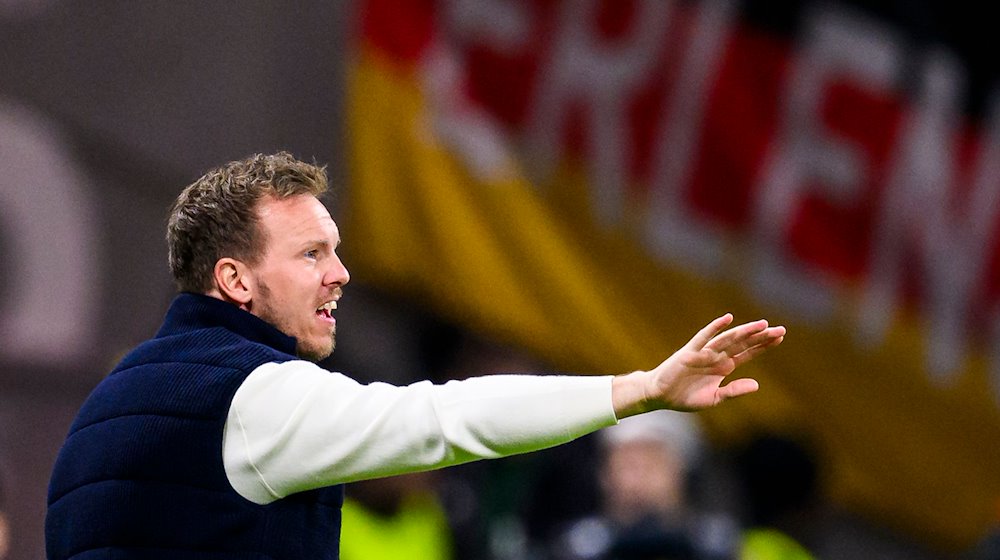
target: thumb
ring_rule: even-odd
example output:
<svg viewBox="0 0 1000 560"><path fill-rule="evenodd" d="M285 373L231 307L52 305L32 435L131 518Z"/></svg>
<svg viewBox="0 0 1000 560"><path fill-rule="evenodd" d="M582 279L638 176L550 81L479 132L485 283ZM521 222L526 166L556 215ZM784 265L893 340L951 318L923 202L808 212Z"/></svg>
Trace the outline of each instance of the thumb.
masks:
<svg viewBox="0 0 1000 560"><path fill-rule="evenodd" d="M717 404L723 401L755 392L759 389L759 384L755 379L749 378L742 378L733 380L726 385L719 388L716 393L717 397Z"/></svg>

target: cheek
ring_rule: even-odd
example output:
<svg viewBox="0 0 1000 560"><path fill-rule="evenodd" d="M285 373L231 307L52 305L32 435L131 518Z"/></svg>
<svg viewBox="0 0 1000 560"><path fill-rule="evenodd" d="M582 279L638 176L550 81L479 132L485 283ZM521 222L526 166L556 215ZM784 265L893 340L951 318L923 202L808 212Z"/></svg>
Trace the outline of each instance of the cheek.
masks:
<svg viewBox="0 0 1000 560"><path fill-rule="evenodd" d="M293 270L288 267L277 267L265 271L259 275L259 285L266 287L267 296L273 301L285 304L291 303L304 296L307 274Z"/></svg>

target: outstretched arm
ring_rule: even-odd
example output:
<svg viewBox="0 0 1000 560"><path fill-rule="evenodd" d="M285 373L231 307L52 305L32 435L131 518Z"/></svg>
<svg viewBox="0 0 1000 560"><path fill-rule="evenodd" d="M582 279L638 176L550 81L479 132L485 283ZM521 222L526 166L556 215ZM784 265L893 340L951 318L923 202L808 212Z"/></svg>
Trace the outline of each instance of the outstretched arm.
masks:
<svg viewBox="0 0 1000 560"><path fill-rule="evenodd" d="M728 313L714 320L702 329L686 344L654 369L647 371L638 371L616 377L612 384L612 397L614 409L619 419L651 410L667 408L676 410L691 411L711 407L727 399L754 392L758 389L757 381L749 378L736 379L724 385L727 376L740 366L767 349L782 342L786 330L783 326L770 327L764 319L725 329L733 322L733 316Z"/></svg>

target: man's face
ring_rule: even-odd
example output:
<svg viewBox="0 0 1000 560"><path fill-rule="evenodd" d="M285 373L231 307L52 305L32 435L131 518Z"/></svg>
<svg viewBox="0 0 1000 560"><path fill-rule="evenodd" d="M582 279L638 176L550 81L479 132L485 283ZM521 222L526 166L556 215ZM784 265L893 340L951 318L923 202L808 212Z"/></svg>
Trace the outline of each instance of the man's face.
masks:
<svg viewBox="0 0 1000 560"><path fill-rule="evenodd" d="M259 224L267 239L265 251L260 263L250 271L256 287L247 310L298 340L297 353L302 357L318 361L330 355L334 348L336 322L332 312L342 294L341 287L349 281L349 273L335 252L340 240L338 228L326 208L313 195L299 195L280 200L269 197L262 200L258 208Z"/></svg>
<svg viewBox="0 0 1000 560"><path fill-rule="evenodd" d="M619 522L629 524L648 514L668 514L680 508L683 500L683 465L676 450L657 442L638 440L614 444L607 452L603 466L602 487L609 512Z"/></svg>

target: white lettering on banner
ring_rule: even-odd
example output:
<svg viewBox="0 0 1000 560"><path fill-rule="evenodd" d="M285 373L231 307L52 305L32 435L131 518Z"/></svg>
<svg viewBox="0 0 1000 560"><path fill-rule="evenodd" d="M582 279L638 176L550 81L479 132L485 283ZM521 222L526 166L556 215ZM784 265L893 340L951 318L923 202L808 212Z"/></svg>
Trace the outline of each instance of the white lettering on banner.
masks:
<svg viewBox="0 0 1000 560"><path fill-rule="evenodd" d="M4 234L2 248L9 252L5 257L7 283L0 304L0 357L51 365L73 364L91 346L97 297L97 240L93 210L82 180L66 151L62 141L49 123L23 109L0 103L0 167L5 170L0 182L0 231Z"/></svg>
<svg viewBox="0 0 1000 560"><path fill-rule="evenodd" d="M980 271L985 271L988 260L993 256L987 251L996 249L997 241L994 236L996 224L1000 221L1000 91L992 91L988 121L982 141L967 208L966 221L969 236L966 242L969 246L973 246L977 252L970 260L976 263ZM991 320L1000 330L1000 305L994 303L991 307ZM995 389L1000 396L1000 377L996 377ZM993 367L1000 371L1000 354L994 362ZM994 351L1000 353L1000 348L995 347ZM982 273L978 279L984 278ZM965 307L966 312L971 308Z"/></svg>
<svg viewBox="0 0 1000 560"><path fill-rule="evenodd" d="M711 97L727 46L739 29L736 0L709 0L685 6L685 17L676 17L677 3L641 2L634 26L615 39L600 37L596 3L566 3L557 18L557 30L550 49L542 53L522 133L528 149L521 155L539 176L551 174L568 153L564 128L571 111L582 107L586 121L585 153L595 221L605 226L623 225L629 180L626 162L636 148L625 109L650 83L664 40L683 36L671 56L680 57L678 73L662 93L663 113L655 127L649 183L640 239L652 258L708 276L724 274L723 254L736 242L751 256L749 277L742 278L757 299L814 324L829 322L839 304L851 300L859 345L871 348L882 344L903 303L904 279L910 276L920 288L918 308L925 323L924 362L931 378L946 383L967 358L970 319L982 311L983 286L996 246L993 238L1000 214L1000 92L995 101L968 178L961 176L959 150L965 70L947 49L930 50L917 60L894 29L836 6L806 13L779 102L780 121L750 198L751 231L728 233L731 226L697 217L687 201ZM788 239L807 205L818 200L839 208L855 208L876 196L867 255L858 255L860 281L856 284L795 254ZM478 42L521 55L532 41L524 35L541 31L516 4L495 0L470 11L463 0L455 0L450 20L466 46ZM887 163L859 138L842 133L824 112L844 86L879 100L904 100L897 129L877 133L892 142ZM994 386L1000 397L1000 303L988 314ZM903 89L907 71L918 79L912 96ZM506 22L490 32L483 27L490 19ZM682 20L691 26L682 32L670 27ZM490 121L503 130L485 111L474 122ZM502 146L493 141L464 144Z"/></svg>
<svg viewBox="0 0 1000 560"><path fill-rule="evenodd" d="M500 52L516 52L522 50L530 38L531 27L529 23L531 16L524 4L505 0L447 0L445 11L449 28L455 32L456 37L465 42L478 42L495 48Z"/></svg>
<svg viewBox="0 0 1000 560"><path fill-rule="evenodd" d="M926 362L931 375L939 379L956 371L966 353L966 323L985 269L988 246L985 242L997 217L997 191L996 146L986 141L978 158L977 178L960 212L955 213L950 198L957 182L957 142L959 131L962 72L958 64L945 53L938 51L930 54L922 70L922 83L915 97L912 110L903 126L893 170L890 175L875 232L871 268L859 307L859 333L874 344L882 341L899 304L904 273L916 265L921 273L927 337ZM918 256L917 262L908 262L907 255ZM912 244L913 253L904 250Z"/></svg>
<svg viewBox="0 0 1000 560"><path fill-rule="evenodd" d="M657 60L675 2L640 2L629 33L611 43L598 37L595 23L599 4L594 0L562 3L553 46L547 59L542 62L527 133L530 151L526 156L537 173L544 177L553 172L563 150L562 141L566 117L576 101L583 101L584 115L588 121L587 156L593 204L599 222L605 225L619 223L622 218L628 173L627 158L633 145L628 136L626 110L638 87L647 80Z"/></svg>
<svg viewBox="0 0 1000 560"><path fill-rule="evenodd" d="M968 218L970 230L982 232L981 236L970 241L984 249L997 242L987 234L992 232L1000 213L1000 136L1000 92L994 90L991 101L988 126L978 158L978 167L973 182L973 190L969 203L970 212ZM991 309L992 346L991 365L994 392L1000 404L1000 304L994 303Z"/></svg>
<svg viewBox="0 0 1000 560"><path fill-rule="evenodd" d="M759 299L769 304L781 306L797 314L801 319L815 322L827 320L834 309L836 280L802 262L793 262L786 243L788 229L804 196L817 189L830 200L846 203L861 195L871 167L861 148L827 131L822 120L822 104L830 86L838 80L845 80L863 89L878 92L891 91L900 72L902 52L888 29L871 27L866 21L837 12L823 10L808 18L802 48L793 66L785 97L787 101L776 149L765 168L760 194L755 201L754 218L752 288Z"/></svg>
<svg viewBox="0 0 1000 560"><path fill-rule="evenodd" d="M430 115L436 138L461 157L471 172L481 181L498 181L515 173L516 165L502 127L484 110L468 102L464 95L462 79L467 71L467 62L460 49L449 49L438 43L422 61L422 86L427 95ZM446 21L455 39L463 43L483 43L501 52L511 53L521 51L530 37L529 16L522 5L503 0L450 0L445 7Z"/></svg>
<svg viewBox="0 0 1000 560"><path fill-rule="evenodd" d="M692 166L700 139L708 92L721 65L719 61L732 30L737 13L735 0L708 0L695 6L693 37L685 49L679 75L674 84L671 101L659 124L659 133L656 143L650 197L646 207L644 241L651 252L658 258L684 266L702 274L717 276L721 267L725 239L721 232L700 221L684 208L684 188L689 184Z"/></svg>

